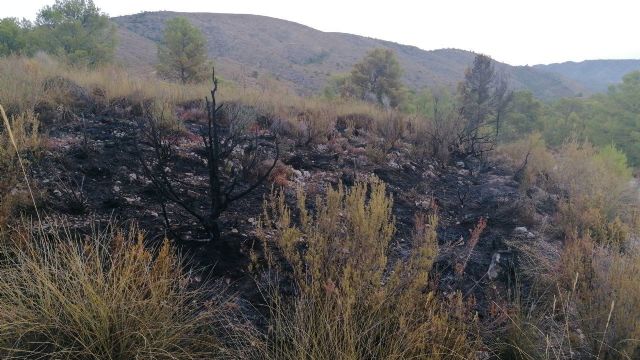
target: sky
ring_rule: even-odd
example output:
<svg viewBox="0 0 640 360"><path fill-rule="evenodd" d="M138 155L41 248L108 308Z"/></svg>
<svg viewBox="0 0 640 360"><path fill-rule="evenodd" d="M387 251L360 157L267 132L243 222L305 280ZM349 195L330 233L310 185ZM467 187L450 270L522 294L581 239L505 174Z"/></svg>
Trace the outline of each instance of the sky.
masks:
<svg viewBox="0 0 640 360"><path fill-rule="evenodd" d="M515 65L528 65L592 59L640 59L639 25L640 1L634 0L579 1L575 0L388 0L320 0L313 1L295 0L204 0L94 0L96 5L111 16L127 15L145 11L166 10L184 12L203 12L257 14L293 21L324 31L351 33L416 46L423 49L457 48L487 54L500 61ZM38 10L46 5L52 4L55 0L4 0L1 16L34 19Z"/></svg>

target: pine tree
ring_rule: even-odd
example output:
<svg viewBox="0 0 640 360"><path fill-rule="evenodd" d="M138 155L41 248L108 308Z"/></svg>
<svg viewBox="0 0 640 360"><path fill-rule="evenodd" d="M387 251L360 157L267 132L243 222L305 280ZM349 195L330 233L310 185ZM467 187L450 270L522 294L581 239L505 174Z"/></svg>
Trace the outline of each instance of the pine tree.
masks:
<svg viewBox="0 0 640 360"><path fill-rule="evenodd" d="M348 80L348 83L354 95L362 100L368 100L372 97L379 104L383 106L397 107L401 102L403 94L403 87L400 78L402 72L398 61L393 51L386 49L374 49L367 54L361 62L355 64Z"/></svg>
<svg viewBox="0 0 640 360"><path fill-rule="evenodd" d="M190 23L186 18L181 17L177 17L167 21L162 43L158 48L158 57L159 63L157 69L160 76L168 79L180 81L182 83L191 83L200 82L204 80L208 74L209 64L206 53L206 43L201 31Z"/></svg>
<svg viewBox="0 0 640 360"><path fill-rule="evenodd" d="M507 80L495 72L492 58L480 54L475 57L473 66L467 69L465 73L464 81L460 83L458 90L460 98L460 114L464 122L464 128L460 136L460 141L466 153L478 154L491 149L496 142L500 127L500 121L503 116L512 97L512 93L508 88Z"/></svg>

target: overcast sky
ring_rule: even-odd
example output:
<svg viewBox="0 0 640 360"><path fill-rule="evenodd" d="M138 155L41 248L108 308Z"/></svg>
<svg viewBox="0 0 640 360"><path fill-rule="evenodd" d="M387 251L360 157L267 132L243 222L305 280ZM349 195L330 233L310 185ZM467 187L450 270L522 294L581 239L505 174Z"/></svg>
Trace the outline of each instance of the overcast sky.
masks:
<svg viewBox="0 0 640 360"><path fill-rule="evenodd" d="M416 46L426 50L442 48L458 48L488 54L497 60L517 65L598 59L640 58L640 0L577 1L561 0L391 0L381 1L317 0L313 1L293 0L93 0L101 9L112 16L131 14L143 11L169 10L173 11L259 14L298 22L320 30L352 33ZM55 0L3 0L1 17L8 16L33 19L39 9Z"/></svg>

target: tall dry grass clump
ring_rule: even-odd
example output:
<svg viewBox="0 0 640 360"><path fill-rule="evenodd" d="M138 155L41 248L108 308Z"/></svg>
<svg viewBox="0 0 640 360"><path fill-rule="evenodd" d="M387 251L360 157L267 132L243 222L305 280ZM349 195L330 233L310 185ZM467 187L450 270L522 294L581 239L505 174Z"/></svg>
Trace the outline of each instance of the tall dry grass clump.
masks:
<svg viewBox="0 0 640 360"><path fill-rule="evenodd" d="M624 252L599 243L588 237L569 239L564 247L559 248L537 239L528 244L511 242L520 254L520 261L525 260L526 273L518 280L526 280L526 288L519 283L508 294L512 297L498 309L507 321L497 336L492 339L492 347L501 359L546 359L550 360L571 359L613 359L628 360L640 358L640 281L637 277L640 261L640 253L637 246Z"/></svg>
<svg viewBox="0 0 640 360"><path fill-rule="evenodd" d="M387 254L395 232L391 198L387 196L385 184L376 177L357 182L350 190L341 185L315 200L315 211L310 211L303 191L298 189L296 210L289 209L281 192L273 193L266 203L259 233L263 240L269 265L268 270L272 277L284 276L282 282L293 287L291 296L282 295L277 285L269 294L271 316L265 357L271 359L474 359L479 343L475 331L475 320L459 293L442 298L434 292L428 276L438 253L436 234L437 218L435 214L417 217L411 252L405 259L391 261Z"/></svg>
<svg viewBox="0 0 640 360"><path fill-rule="evenodd" d="M510 317L503 343L494 346L502 351L502 359L614 359L629 360L640 358L640 279L636 276L640 270L640 248L637 243L627 245L625 250L595 240L588 236L569 239L562 249L552 249L542 241L536 240L533 244L519 245L521 251L525 249L536 263L551 262L551 266L538 267L537 273L530 272L533 289L528 289L528 293L519 293L506 312Z"/></svg>
<svg viewBox="0 0 640 360"><path fill-rule="evenodd" d="M603 359L640 359L640 280L637 275L640 274L640 246L636 244L629 245L625 251L621 251L617 248L604 245L587 236L582 238L572 239L564 248L562 273L566 279L572 276L577 279L575 289L575 319L584 336L584 341L591 353Z"/></svg>
<svg viewBox="0 0 640 360"><path fill-rule="evenodd" d="M24 359L42 358L63 359L178 359L245 358L243 351L250 352L252 335L248 325L233 315L237 305L216 290L207 291L202 288L194 288L189 274L183 270L184 263L167 241L154 251L144 246L142 234L135 230L124 232L113 228L84 238L77 237L62 229L54 233L46 234L34 227L25 227L7 234L0 250L0 354L1 358Z"/></svg>
<svg viewBox="0 0 640 360"><path fill-rule="evenodd" d="M530 184L539 186L558 195L557 212L554 221L565 241L555 243L539 239L528 242L512 241L511 245L518 250L521 273L533 286L511 305L508 358L525 359L559 359L582 358L605 359L634 359L640 357L640 281L637 276L640 262L640 245L638 241L638 196L624 154L611 146L597 150L588 143L569 140L553 153L540 146L523 146L519 143L507 146L503 151L522 154L525 148L529 156Z"/></svg>
<svg viewBox="0 0 640 360"><path fill-rule="evenodd" d="M169 82L150 76L134 74L123 68L116 65L106 65L97 69L68 70L62 73L71 80L95 94L99 92L99 100L104 102L103 106L108 106L112 103L125 99L131 102L139 102L147 100L155 100L175 104L201 99L203 94L207 94L208 84L191 84L187 85Z"/></svg>
<svg viewBox="0 0 640 360"><path fill-rule="evenodd" d="M0 57L0 103L4 105L7 112L11 114L16 114L33 110L35 106L43 100L45 95L42 84L48 76L52 76L55 72L56 65L44 57L28 58L16 56Z"/></svg>

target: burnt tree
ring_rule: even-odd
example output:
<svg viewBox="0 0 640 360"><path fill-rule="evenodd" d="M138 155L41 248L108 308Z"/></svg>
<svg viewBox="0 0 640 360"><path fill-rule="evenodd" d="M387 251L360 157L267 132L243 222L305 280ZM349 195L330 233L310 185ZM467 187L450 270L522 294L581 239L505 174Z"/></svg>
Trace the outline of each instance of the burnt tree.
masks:
<svg viewBox="0 0 640 360"><path fill-rule="evenodd" d="M492 149L495 145L499 134L501 117L503 117L508 105L512 98L512 93L508 87L508 82L504 75L496 72L491 57L479 54L474 59L473 66L467 69L465 73L464 81L459 84L458 91L460 99L460 106L459 113L464 123L463 128L459 135L458 143L466 154L480 155ZM489 129L495 126L494 130Z"/></svg>
<svg viewBox="0 0 640 360"><path fill-rule="evenodd" d="M174 128L161 116L148 115L145 120L144 129L144 143L150 151L141 159L142 167L159 197L166 226L169 231L173 232L167 209L167 204L172 204L183 210L190 217L196 219L207 233L211 241L219 241L221 234L220 217L233 202L245 197L266 181L277 164L279 156L279 148L276 136L255 126L256 114L247 113L246 108L238 104L217 104L216 97L219 82L212 71L213 86L209 97L205 98L206 119L191 124L191 134L197 134L199 146L189 157L181 152L180 144L187 136ZM197 181L198 176L187 177L184 172L176 170L180 164L188 163L206 181Z"/></svg>
<svg viewBox="0 0 640 360"><path fill-rule="evenodd" d="M502 123L502 119L507 112L510 103L512 102L514 95L513 91L509 87L508 80L504 74L499 74L494 81L494 89L491 104L494 110L495 136L495 141L498 142Z"/></svg>

